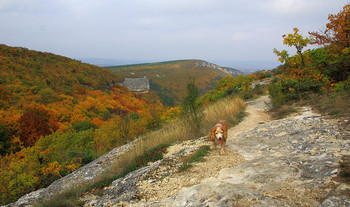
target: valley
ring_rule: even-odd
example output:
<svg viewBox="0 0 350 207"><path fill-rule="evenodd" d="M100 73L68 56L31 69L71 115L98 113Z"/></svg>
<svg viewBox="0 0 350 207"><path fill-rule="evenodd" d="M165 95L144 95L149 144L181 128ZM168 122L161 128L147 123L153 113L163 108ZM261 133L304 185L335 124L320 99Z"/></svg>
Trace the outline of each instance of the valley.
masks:
<svg viewBox="0 0 350 207"><path fill-rule="evenodd" d="M214 87L216 82L221 79L229 76L236 77L243 73L237 70L231 68L223 67L201 60L180 60L176 61L171 61L155 63L130 65L114 66L105 67L109 69L119 77L119 82L123 82L125 78L142 78L146 77L149 81L151 91L155 91L165 105L173 106L177 106L181 103L186 91L186 86L190 77L195 77L195 83L199 90L201 95L203 95Z"/></svg>

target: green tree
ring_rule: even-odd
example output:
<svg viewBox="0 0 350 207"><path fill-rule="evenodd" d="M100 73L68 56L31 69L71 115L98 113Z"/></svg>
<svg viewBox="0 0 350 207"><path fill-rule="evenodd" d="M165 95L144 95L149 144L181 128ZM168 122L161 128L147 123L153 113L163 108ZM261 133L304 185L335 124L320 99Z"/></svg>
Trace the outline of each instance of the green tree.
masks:
<svg viewBox="0 0 350 207"><path fill-rule="evenodd" d="M41 90L38 93L38 94L40 98L41 103L47 104L52 102L53 101L53 97L54 91L50 88L45 88Z"/></svg>
<svg viewBox="0 0 350 207"><path fill-rule="evenodd" d="M344 81L350 78L350 4L346 4L343 8L344 9L337 14L330 14L328 17L329 23L326 24L326 30L320 33L318 32L309 32L312 38L311 44L316 44L322 46L324 50L318 54L323 55L319 58L326 60L322 62L322 64L320 68L323 73L336 81Z"/></svg>
<svg viewBox="0 0 350 207"><path fill-rule="evenodd" d="M187 85L187 91L186 89L187 94L184 98L183 103L183 108L185 112L187 118L190 123L191 127L193 125L194 135L196 135L200 132L200 128L202 123L202 115L199 111L200 104L198 99L199 97L199 91L196 85L195 84L194 78L190 78L189 82Z"/></svg>
<svg viewBox="0 0 350 207"><path fill-rule="evenodd" d="M10 139L9 134L5 126L0 125L0 155L2 155L2 156L6 154L9 150L10 146Z"/></svg>
<svg viewBox="0 0 350 207"><path fill-rule="evenodd" d="M311 39L308 37L304 38L300 33L299 35L299 29L297 28L293 28L293 32L295 33L291 33L282 36L284 40L283 39L283 44L288 46L291 47L295 47L297 51L297 54L300 56L301 60L301 66L304 67L305 65L304 58L302 52L303 49L310 43ZM282 63L288 60L289 56L287 52L288 51L283 50L280 52L276 49L273 50L276 55L280 57L279 59Z"/></svg>

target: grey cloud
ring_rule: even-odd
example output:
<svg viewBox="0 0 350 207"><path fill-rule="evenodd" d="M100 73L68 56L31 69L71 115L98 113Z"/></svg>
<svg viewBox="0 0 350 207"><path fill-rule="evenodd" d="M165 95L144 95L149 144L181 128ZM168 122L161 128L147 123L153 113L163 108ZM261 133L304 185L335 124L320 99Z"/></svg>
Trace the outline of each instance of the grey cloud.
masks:
<svg viewBox="0 0 350 207"><path fill-rule="evenodd" d="M225 62L248 61L277 62L272 50L274 48L283 48L281 35L286 33L291 32L293 27L298 27L304 33L324 28L329 13L338 13L349 0L249 0L116 0L103 0L99 1L87 0L1 0L0 5L0 20L2 24L0 35L0 42L13 46L23 46L32 49L51 52L74 58L102 58L144 60L152 61L158 60L197 58L211 60L225 60Z"/></svg>

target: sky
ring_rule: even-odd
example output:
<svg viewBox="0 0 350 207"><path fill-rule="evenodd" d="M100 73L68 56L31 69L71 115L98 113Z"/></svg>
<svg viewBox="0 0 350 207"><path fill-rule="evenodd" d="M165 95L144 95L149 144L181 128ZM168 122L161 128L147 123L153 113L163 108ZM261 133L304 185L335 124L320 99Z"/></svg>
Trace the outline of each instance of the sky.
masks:
<svg viewBox="0 0 350 207"><path fill-rule="evenodd" d="M184 59L201 59L224 66L247 70L270 69L280 64L272 52L273 48L287 49L294 54L293 48L288 48L282 44L282 34L292 33L294 27L298 27L303 35L307 36L309 31L317 31L324 30L329 14L335 14L341 11L344 5L349 4L350 0L0 0L0 44L24 47L29 49L53 53L80 60L88 60L95 59L125 63L151 62Z"/></svg>

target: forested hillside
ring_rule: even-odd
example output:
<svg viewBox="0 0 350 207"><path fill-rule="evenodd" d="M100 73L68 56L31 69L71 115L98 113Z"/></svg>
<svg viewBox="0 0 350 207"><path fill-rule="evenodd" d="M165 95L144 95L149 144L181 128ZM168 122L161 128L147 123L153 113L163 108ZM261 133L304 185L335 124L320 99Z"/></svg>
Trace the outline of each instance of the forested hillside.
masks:
<svg viewBox="0 0 350 207"><path fill-rule="evenodd" d="M161 98L163 103L170 106L179 105L185 94L187 82L188 82L190 77L195 77L195 81L196 85L199 89L201 95L203 95L214 87L216 82L224 77L231 76L229 73L223 71L222 67L200 60L180 60L176 61L171 61L155 63L119 66L106 67L118 75L120 83L126 78L140 78L146 76L150 81L150 89L157 92L158 96Z"/></svg>
<svg viewBox="0 0 350 207"><path fill-rule="evenodd" d="M42 187L46 186L56 179L67 174L117 146L122 145L132 140L140 134L157 127L163 122L165 109L154 94L138 96L130 92L124 87L115 84L118 78L111 71L57 55L29 50L25 48L11 47L0 45L0 168L0 200L2 204L18 199L21 195Z"/></svg>

